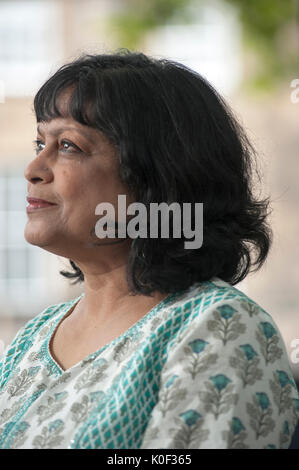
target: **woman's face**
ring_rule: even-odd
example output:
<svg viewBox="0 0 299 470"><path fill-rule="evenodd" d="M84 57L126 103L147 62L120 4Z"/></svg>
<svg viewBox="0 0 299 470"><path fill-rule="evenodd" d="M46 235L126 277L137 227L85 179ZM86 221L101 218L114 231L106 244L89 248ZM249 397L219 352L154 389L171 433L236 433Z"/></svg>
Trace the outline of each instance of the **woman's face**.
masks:
<svg viewBox="0 0 299 470"><path fill-rule="evenodd" d="M44 248L53 253L76 260L92 255L97 244L111 242L111 239L100 239L95 236L94 229L99 216L95 215L95 207L102 202L108 202L114 205L117 218L117 199L119 194L127 194L127 205L132 202L128 195L127 189L118 176L119 162L115 148L101 132L93 128L81 124L69 117L59 117L47 122L38 122L37 133L37 145L36 156L28 165L25 171L25 176L28 181L28 197L42 199L55 204L47 207L36 209L28 213L28 220L25 230L25 238L30 243ZM67 99L59 101L62 107L66 105Z"/></svg>

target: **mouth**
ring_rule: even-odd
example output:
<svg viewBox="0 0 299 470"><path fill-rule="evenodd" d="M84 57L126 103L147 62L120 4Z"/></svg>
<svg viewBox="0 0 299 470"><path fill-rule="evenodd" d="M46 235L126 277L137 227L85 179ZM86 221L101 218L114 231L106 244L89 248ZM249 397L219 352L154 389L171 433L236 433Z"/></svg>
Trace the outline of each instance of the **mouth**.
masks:
<svg viewBox="0 0 299 470"><path fill-rule="evenodd" d="M57 204L41 199L31 197L27 197L27 200L28 204L26 207L26 209L27 213L36 211L37 210L48 209L57 206Z"/></svg>

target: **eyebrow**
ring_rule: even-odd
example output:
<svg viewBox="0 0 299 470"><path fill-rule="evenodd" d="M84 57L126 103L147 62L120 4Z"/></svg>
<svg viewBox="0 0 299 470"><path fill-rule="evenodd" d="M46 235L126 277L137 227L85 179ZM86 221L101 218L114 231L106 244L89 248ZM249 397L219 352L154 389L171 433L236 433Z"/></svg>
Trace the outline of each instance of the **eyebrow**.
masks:
<svg viewBox="0 0 299 470"><path fill-rule="evenodd" d="M87 133L82 130L75 127L69 126L64 126L66 127L61 127L55 130L50 131L49 133L54 136L55 136L62 132L66 130L71 130L75 131L79 133L84 137L89 139L92 140L91 136L87 136L86 134ZM37 127L37 132L41 135L43 135L43 133L39 125Z"/></svg>

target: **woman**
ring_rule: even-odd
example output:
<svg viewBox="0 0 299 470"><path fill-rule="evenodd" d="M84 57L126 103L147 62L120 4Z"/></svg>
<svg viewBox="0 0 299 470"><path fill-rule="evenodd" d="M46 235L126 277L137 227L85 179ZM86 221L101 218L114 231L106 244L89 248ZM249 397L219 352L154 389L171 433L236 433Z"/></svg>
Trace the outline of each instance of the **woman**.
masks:
<svg viewBox="0 0 299 470"><path fill-rule="evenodd" d="M260 306L234 286L251 271L260 268L267 256L271 242L271 231L267 223L269 200L258 200L253 195L254 152L245 135L221 97L201 76L178 63L120 50L117 54L87 55L61 67L39 90L34 100L37 125L36 155L24 171L28 182L28 220L24 235L28 242L69 260L74 271L61 274L84 284L84 293L75 299L48 307L24 326L7 349L0 364L0 448L288 448L297 422L298 395L281 335L271 316ZM117 210L118 195L126 195L126 205L137 202L148 208L153 203L203 204L203 243L199 249L186 248L184 231L179 237L128 237L99 238L95 227L100 219L95 209L99 203L108 203ZM115 222L130 224L129 212ZM147 215L142 224L151 223ZM114 221L107 218L106 228ZM195 224L195 212L190 211Z"/></svg>

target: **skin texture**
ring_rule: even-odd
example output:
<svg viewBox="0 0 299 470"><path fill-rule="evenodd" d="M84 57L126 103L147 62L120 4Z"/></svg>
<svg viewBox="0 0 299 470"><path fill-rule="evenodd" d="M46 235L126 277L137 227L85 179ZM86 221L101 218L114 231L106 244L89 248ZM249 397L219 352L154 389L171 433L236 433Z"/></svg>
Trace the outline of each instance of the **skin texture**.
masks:
<svg viewBox="0 0 299 470"><path fill-rule="evenodd" d="M113 204L117 215L117 194L127 194L127 206L134 200L118 176L119 166L116 149L100 131L74 121L66 112L70 92L65 92L58 101L58 107L64 116L47 122L38 123L36 156L27 166L24 173L28 182L27 186L28 196L44 199L57 205L29 213L24 235L28 243L38 246L54 254L71 259L78 265L84 275L84 296L58 326L51 339L51 353L60 366L65 370L123 333L162 300L167 296L157 291L151 297L142 295L133 296L129 294L125 272L129 249L132 241L128 239L119 243L111 244L112 239L99 240L94 233L94 228L99 216L95 214L95 207L101 202L109 202Z"/></svg>

